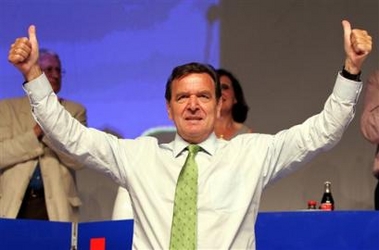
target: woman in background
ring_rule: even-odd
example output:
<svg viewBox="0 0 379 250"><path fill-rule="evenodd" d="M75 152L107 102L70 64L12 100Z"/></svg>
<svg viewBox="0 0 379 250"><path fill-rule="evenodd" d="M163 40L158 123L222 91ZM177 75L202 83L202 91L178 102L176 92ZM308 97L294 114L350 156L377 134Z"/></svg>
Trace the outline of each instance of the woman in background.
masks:
<svg viewBox="0 0 379 250"><path fill-rule="evenodd" d="M240 134L247 133L251 133L253 130L244 124L246 120L249 108L245 100L243 91L241 86L237 78L230 72L224 69L218 69L217 72L221 86L222 92L222 105L221 109L220 118L216 121L215 128L215 133L217 137L229 140L236 136Z"/></svg>

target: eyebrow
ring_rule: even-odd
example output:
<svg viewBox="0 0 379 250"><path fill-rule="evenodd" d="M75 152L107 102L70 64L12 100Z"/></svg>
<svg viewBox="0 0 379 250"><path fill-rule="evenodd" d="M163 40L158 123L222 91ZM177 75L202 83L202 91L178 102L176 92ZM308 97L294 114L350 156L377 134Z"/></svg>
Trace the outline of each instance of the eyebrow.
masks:
<svg viewBox="0 0 379 250"><path fill-rule="evenodd" d="M195 93L191 93L188 91L183 91L179 92L174 95L175 97L185 95L193 95L191 94L198 95L208 94L212 95L212 91L208 90L200 90L202 91L198 91Z"/></svg>

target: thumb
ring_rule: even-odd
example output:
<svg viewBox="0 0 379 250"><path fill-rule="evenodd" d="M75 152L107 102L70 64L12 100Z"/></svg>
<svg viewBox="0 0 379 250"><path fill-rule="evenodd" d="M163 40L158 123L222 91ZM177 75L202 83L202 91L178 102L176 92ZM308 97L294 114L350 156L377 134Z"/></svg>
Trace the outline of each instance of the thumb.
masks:
<svg viewBox="0 0 379 250"><path fill-rule="evenodd" d="M34 25L30 25L29 29L28 30L29 40L35 49L36 48L38 51L38 43L36 33L36 27Z"/></svg>
<svg viewBox="0 0 379 250"><path fill-rule="evenodd" d="M351 30L351 26L349 22L350 21L344 20L343 19L342 24L344 32L344 36L345 44L349 45L350 43Z"/></svg>

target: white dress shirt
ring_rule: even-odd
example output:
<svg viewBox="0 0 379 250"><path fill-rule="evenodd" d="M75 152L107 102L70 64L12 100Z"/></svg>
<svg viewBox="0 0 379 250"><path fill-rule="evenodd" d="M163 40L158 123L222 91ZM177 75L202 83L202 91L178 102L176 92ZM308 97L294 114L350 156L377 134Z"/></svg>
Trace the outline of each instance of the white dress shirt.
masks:
<svg viewBox="0 0 379 250"><path fill-rule="evenodd" d="M198 192L198 249L255 249L254 229L262 192L267 184L292 172L305 164L320 152L330 149L339 141L345 129L354 117L355 107L362 85L361 83L348 80L338 74L335 86L321 113L308 119L303 123L282 131L274 135L252 133L240 135L229 141L219 139L213 134L205 141L200 144L202 151L197 154L196 159L199 169ZM130 192L135 222L133 243L134 249L168 249L176 184L179 173L187 155L185 148L188 144L178 134L172 143L158 145L156 138L140 137L136 139L119 139L103 132L85 127L75 120L61 107L46 78L43 74L38 78L24 85L25 90L30 98L35 118L49 137L53 138L55 146L69 153L89 167L107 174Z"/></svg>

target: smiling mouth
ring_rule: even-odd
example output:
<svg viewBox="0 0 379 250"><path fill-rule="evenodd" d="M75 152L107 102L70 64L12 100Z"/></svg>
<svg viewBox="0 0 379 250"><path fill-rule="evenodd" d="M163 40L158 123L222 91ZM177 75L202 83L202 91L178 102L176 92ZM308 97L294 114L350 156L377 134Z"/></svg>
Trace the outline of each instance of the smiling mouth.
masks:
<svg viewBox="0 0 379 250"><path fill-rule="evenodd" d="M199 121L203 119L200 117L188 117L184 120L191 121Z"/></svg>

